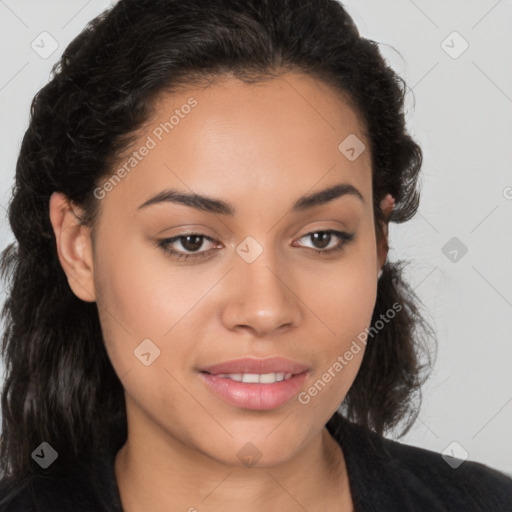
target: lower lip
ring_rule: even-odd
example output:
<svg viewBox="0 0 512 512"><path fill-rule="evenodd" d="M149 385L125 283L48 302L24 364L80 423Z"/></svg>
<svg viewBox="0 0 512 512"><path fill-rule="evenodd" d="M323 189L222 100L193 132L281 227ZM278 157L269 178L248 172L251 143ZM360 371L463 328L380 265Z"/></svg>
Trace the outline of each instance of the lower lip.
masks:
<svg viewBox="0 0 512 512"><path fill-rule="evenodd" d="M260 410L268 410L277 408L289 401L299 392L306 378L308 371L294 375L289 379L273 383L245 383L222 377L201 372L199 375L209 388L228 402L234 405L245 409Z"/></svg>

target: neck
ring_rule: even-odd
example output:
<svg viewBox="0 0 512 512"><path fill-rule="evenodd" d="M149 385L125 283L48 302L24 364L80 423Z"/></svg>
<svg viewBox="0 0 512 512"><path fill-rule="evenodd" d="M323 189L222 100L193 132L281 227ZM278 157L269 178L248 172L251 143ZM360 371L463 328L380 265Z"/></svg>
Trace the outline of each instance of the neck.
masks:
<svg viewBox="0 0 512 512"><path fill-rule="evenodd" d="M182 444L174 439L163 439L158 436L140 436L129 430L127 441L115 457L115 472L124 512L183 510L193 512L197 510L221 511L240 510L240 505L247 512L261 511L269 508L273 510L305 511L311 512L330 509L352 512L352 503L346 467L342 451L325 427L302 451L281 465L269 467L235 467L226 465Z"/></svg>

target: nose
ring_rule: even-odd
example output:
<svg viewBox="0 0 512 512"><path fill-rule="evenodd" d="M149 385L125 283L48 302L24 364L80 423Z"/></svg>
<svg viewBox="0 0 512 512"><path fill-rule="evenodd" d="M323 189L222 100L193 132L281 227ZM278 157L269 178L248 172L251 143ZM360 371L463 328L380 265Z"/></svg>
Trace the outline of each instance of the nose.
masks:
<svg viewBox="0 0 512 512"><path fill-rule="evenodd" d="M230 272L226 286L227 294L222 313L222 320L226 328L230 330L249 330L253 336L264 337L296 327L300 323L302 316L301 302L297 294L297 285L290 272L285 270L274 257L270 258L270 251L265 250L253 263L248 263L239 257L235 255L234 269Z"/></svg>

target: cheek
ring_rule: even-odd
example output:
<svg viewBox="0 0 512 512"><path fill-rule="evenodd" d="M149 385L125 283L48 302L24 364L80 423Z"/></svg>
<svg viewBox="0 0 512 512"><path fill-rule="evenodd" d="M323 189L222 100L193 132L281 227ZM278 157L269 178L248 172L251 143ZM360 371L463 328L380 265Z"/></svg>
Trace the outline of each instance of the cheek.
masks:
<svg viewBox="0 0 512 512"><path fill-rule="evenodd" d="M371 320L372 313L375 305L377 285L373 273L360 266L352 266L346 272L342 271L337 275L332 275L322 282L319 278L311 279L306 283L304 295L312 306L312 312L325 322L326 327L337 334L353 334L353 328L364 328Z"/></svg>
<svg viewBox="0 0 512 512"><path fill-rule="evenodd" d="M367 253L373 249L370 242L368 247L352 251L336 265L319 267L316 272L305 273L303 280L302 295L314 314L324 325L326 345L326 353L333 353L331 349L342 350L370 324L377 297L376 258L369 258ZM333 348L328 350L329 346Z"/></svg>
<svg viewBox="0 0 512 512"><path fill-rule="evenodd" d="M176 370L188 366L194 353L194 343L183 343L193 335L194 324L189 321L190 311L210 287L191 280L189 275L180 273L168 266L164 269L157 260L147 261L139 257L141 250L124 250L122 258L112 258L111 246L104 244L95 269L95 277L100 299L98 309L107 352L110 360L130 400L156 423L178 416L179 411L195 409L194 402L183 388L183 376Z"/></svg>
<svg viewBox="0 0 512 512"><path fill-rule="evenodd" d="M339 306L332 314L331 326L334 332L318 337L317 352L322 354L319 363L309 377L303 390L297 397L298 402L311 417L315 417L325 423L341 404L353 383L361 366L366 347L366 330L370 324L373 311L374 298L372 294L365 293L346 301L340 299Z"/></svg>
<svg viewBox="0 0 512 512"><path fill-rule="evenodd" d="M103 244L95 262L95 283L104 311L105 322L117 324L116 328L124 329L124 336L129 332L132 340L150 337L161 339L168 337L174 328L195 306L215 283L218 278L197 266L193 269L189 266L181 266L156 247L152 247L150 243L134 237L130 240L127 235L123 244L124 249L121 255L114 252L116 241L111 240Z"/></svg>
<svg viewBox="0 0 512 512"><path fill-rule="evenodd" d="M302 395L298 397L299 403L308 408L312 414L324 417L326 411L333 413L341 403L356 377L361 365L366 346L367 329L369 329L375 305L377 290L375 271L376 262L370 258L360 256L359 251L354 253L336 268L336 272L328 275L316 275L316 280L309 278L308 285L312 290L304 294L308 299L308 304L313 304L312 311L321 321L316 340L317 353L321 355L318 366L312 374Z"/></svg>
<svg viewBox="0 0 512 512"><path fill-rule="evenodd" d="M113 239L110 243L102 244L95 263L95 283L98 299L98 309L106 347L114 367L120 377L134 370L138 372L145 367L138 356L150 352L149 361L155 360L150 366L171 367L171 358L174 365L188 358L192 353L192 344L172 343L176 339L181 339L184 329L191 337L194 326L187 322L193 309L201 300L215 282L212 275L208 280L199 273L191 273L173 266L157 253L158 249L149 249L143 252L139 244L133 243L133 247L126 243L121 258L112 251L116 245ZM156 389L160 385L148 371L140 376ZM172 351L166 350L173 345Z"/></svg>

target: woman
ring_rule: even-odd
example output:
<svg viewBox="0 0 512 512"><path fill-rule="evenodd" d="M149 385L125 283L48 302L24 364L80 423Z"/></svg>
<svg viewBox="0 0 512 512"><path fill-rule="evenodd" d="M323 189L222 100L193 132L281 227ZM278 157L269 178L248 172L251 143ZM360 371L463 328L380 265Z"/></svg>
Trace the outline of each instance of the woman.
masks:
<svg viewBox="0 0 512 512"><path fill-rule="evenodd" d="M3 471L0 510L118 511L219 510L465 510L511 510L512 480L485 465L465 461L456 471L438 454L385 439L383 433L401 425L405 434L417 415L420 388L428 366L430 329L421 316L417 298L401 277L401 264L388 262L388 222L405 222L415 215L419 202L417 184L422 158L421 149L406 132L403 113L404 83L384 62L375 43L362 38L342 6L333 0L209 0L122 0L88 26L67 48L49 84L37 94L19 158L9 219L18 243L3 252L2 269L10 284L2 353L7 371L2 398L2 434L0 450Z"/></svg>

